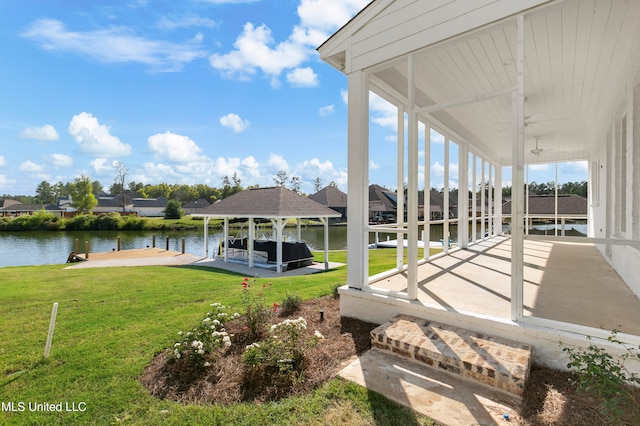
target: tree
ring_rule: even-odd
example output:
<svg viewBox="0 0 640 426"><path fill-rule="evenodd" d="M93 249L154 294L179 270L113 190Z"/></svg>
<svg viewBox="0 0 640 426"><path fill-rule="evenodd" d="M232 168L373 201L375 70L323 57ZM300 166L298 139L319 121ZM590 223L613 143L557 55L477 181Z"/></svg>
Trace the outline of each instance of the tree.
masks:
<svg viewBox="0 0 640 426"><path fill-rule="evenodd" d="M176 200L172 199L167 202L164 212L164 219L180 219L184 215L184 211L181 206L181 204Z"/></svg>
<svg viewBox="0 0 640 426"><path fill-rule="evenodd" d="M320 178L318 177L316 177L314 181L314 188L315 192L319 192L322 187L322 183Z"/></svg>
<svg viewBox="0 0 640 426"><path fill-rule="evenodd" d="M292 176L290 180L291 186L292 191L297 194L300 194L300 187L302 182L300 177L298 176Z"/></svg>
<svg viewBox="0 0 640 426"><path fill-rule="evenodd" d="M276 186L285 186L286 181L287 183L288 177L287 172L283 170L280 170L273 179Z"/></svg>
<svg viewBox="0 0 640 426"><path fill-rule="evenodd" d="M42 181L37 187L35 193L37 202L43 204L50 204L54 203L56 198L52 188L50 184L46 181Z"/></svg>
<svg viewBox="0 0 640 426"><path fill-rule="evenodd" d="M94 196L96 194L99 194L103 192L103 185L97 180L96 180L92 182L93 192Z"/></svg>
<svg viewBox="0 0 640 426"><path fill-rule="evenodd" d="M126 177L129 171L129 170L124 163L117 161L114 164L114 169L116 173L114 180L114 184L118 185L120 189L121 198L122 206L122 212L125 212L126 201L125 196L125 183Z"/></svg>
<svg viewBox="0 0 640 426"><path fill-rule="evenodd" d="M71 205L79 211L86 214L90 214L97 205L97 200L93 194L93 186L89 177L82 175L81 177L74 180L74 183L70 184L70 194L72 198Z"/></svg>

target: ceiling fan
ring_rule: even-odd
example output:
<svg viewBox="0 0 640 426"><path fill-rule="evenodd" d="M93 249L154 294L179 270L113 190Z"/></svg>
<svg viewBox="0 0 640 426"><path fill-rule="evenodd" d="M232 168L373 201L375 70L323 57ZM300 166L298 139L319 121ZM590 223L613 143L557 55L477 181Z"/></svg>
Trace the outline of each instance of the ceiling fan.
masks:
<svg viewBox="0 0 640 426"><path fill-rule="evenodd" d="M543 148L539 148L538 144L539 136L535 136L535 148L530 150L530 152L534 155L538 155L543 152Z"/></svg>

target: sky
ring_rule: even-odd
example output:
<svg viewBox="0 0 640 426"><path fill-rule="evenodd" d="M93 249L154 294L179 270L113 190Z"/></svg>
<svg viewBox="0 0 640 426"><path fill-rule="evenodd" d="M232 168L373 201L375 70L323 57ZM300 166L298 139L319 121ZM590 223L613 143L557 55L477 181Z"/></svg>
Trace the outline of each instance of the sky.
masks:
<svg viewBox="0 0 640 426"><path fill-rule="evenodd" d="M334 181L345 193L347 188L347 77L320 60L316 48L367 4L369 0L102 0L98 2L29 0L19 2L0 2L0 194L33 195L39 182L70 182L82 175L101 182L107 189L115 180L114 162L124 163L129 170L126 182L221 185L223 178L236 174L242 185L272 186L278 170L301 178L303 192L313 193L316 177L324 186ZM396 188L395 108L373 95L370 101L371 116L370 183ZM443 186L442 140L432 138L431 182L434 187Z"/></svg>

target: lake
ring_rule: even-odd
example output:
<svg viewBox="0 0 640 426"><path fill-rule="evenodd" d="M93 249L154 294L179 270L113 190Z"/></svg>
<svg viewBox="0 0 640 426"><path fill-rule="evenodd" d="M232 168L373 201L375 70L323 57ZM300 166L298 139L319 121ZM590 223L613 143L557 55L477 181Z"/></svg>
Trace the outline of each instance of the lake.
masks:
<svg viewBox="0 0 640 426"><path fill-rule="evenodd" d="M70 252L75 250L75 240L79 241L80 253L84 253L85 240L89 243L90 253L111 251L117 248L117 237L120 236L122 250L151 247L154 233L156 237L156 247L164 248L166 244L166 237L169 237L169 249L180 252L182 248L182 239L185 238L185 252L193 255L204 256L204 240L203 229L182 231L54 231L0 232L0 267L54 264L64 264ZM311 250L323 250L324 238L324 228L320 226L307 226L302 228L302 238L309 246ZM347 246L347 226L329 226L329 250L345 250ZM222 234L221 230L210 230L209 235L210 256L218 247ZM442 237L442 225L431 225L431 241L439 241ZM296 228L285 228L285 239L295 240ZM271 236L271 229L267 227L264 231L258 230L258 238ZM233 237L240 237L238 230L231 230L229 234ZM454 225L451 230L451 238L456 238L456 230ZM380 234L380 240L387 240L387 234ZM374 243L375 235L371 232L370 243ZM395 234L388 237L395 240ZM246 237L246 228L243 233Z"/></svg>

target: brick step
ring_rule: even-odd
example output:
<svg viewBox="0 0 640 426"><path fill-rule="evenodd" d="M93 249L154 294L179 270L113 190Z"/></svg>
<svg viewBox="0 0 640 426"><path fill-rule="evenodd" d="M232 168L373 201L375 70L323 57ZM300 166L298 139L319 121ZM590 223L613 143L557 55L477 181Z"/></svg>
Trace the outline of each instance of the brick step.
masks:
<svg viewBox="0 0 640 426"><path fill-rule="evenodd" d="M425 364L431 367L478 382L522 398L526 381L529 375L532 357L532 346L502 338L489 336L485 334L406 315L399 315L371 331L372 346Z"/></svg>

